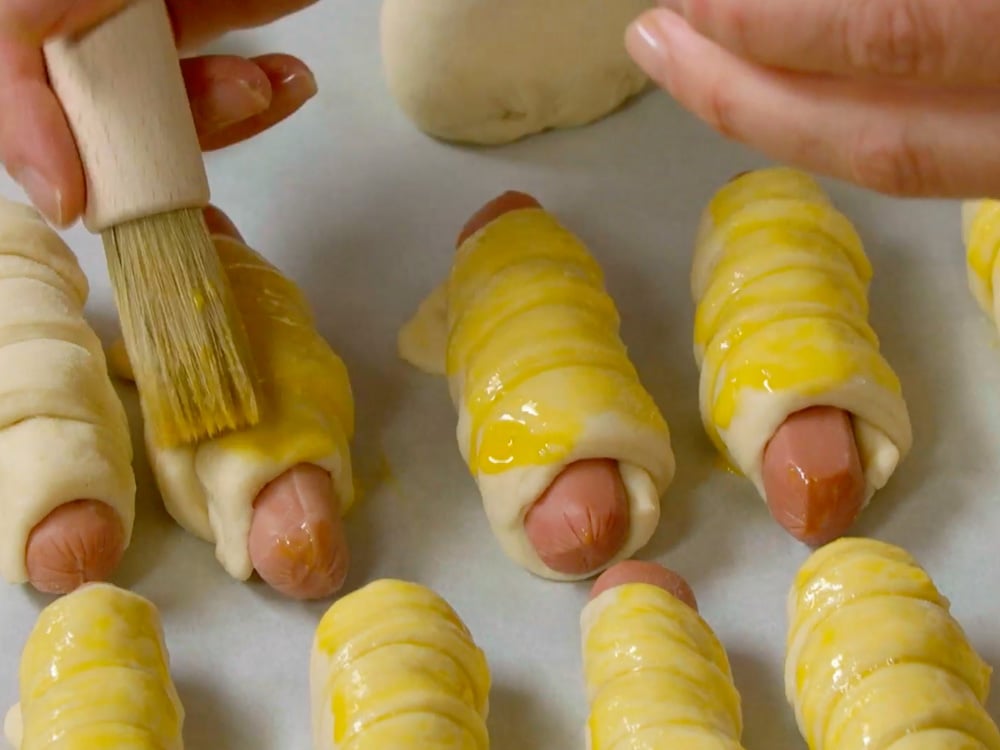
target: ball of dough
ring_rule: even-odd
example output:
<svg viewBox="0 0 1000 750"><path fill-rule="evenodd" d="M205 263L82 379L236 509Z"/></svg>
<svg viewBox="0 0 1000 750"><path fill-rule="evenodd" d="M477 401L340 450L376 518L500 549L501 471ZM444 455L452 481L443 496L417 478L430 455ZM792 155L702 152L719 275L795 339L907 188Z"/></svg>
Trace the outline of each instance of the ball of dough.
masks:
<svg viewBox="0 0 1000 750"><path fill-rule="evenodd" d="M626 26L653 3L648 0L384 0L381 19L381 42L384 68L390 92L406 115L422 130L443 140L488 145L504 144L547 129L582 126L608 115L645 88L648 79L628 55L624 42Z"/></svg>

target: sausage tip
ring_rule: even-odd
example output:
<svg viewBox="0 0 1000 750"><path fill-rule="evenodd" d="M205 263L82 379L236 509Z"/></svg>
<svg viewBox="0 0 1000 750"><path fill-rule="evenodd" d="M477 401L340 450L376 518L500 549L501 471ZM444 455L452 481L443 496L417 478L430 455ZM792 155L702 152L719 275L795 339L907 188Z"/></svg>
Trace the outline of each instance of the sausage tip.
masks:
<svg viewBox="0 0 1000 750"><path fill-rule="evenodd" d="M765 450L763 465L763 479L768 508L774 519L796 539L810 546L821 546L847 533L864 506L865 479L849 413L834 407L812 407L790 415L774 435Z"/></svg>
<svg viewBox="0 0 1000 750"><path fill-rule="evenodd" d="M491 222L512 211L530 208L540 208L541 204L531 195L517 191L506 191L482 206L465 224L456 241L456 247L461 245L464 241Z"/></svg>
<svg viewBox="0 0 1000 750"><path fill-rule="evenodd" d="M588 459L573 463L566 467L527 513L524 524L527 537L543 562L551 569L567 575L583 575L599 569L617 554L626 541L629 529L629 511L626 491L616 461L607 459Z"/></svg>
<svg viewBox="0 0 1000 750"><path fill-rule="evenodd" d="M344 585L349 564L349 552L344 528L329 473L317 466L304 464L292 468L263 488L256 498L248 543L248 551L254 568L262 580L280 593L290 598L303 600L325 598L333 595Z"/></svg>
<svg viewBox="0 0 1000 750"><path fill-rule="evenodd" d="M112 575L124 556L125 538L123 526L115 511L108 504L95 500L77 500L58 507L49 513L30 533L25 554L25 561L29 581L35 589L43 593L59 595L70 593L85 583L105 581Z"/></svg>
<svg viewBox="0 0 1000 750"><path fill-rule="evenodd" d="M698 607L696 598L691 587L681 575L657 563L647 561L627 560L614 565L597 578L591 589L590 594L591 600L608 590L630 583L644 583L659 587L697 611Z"/></svg>

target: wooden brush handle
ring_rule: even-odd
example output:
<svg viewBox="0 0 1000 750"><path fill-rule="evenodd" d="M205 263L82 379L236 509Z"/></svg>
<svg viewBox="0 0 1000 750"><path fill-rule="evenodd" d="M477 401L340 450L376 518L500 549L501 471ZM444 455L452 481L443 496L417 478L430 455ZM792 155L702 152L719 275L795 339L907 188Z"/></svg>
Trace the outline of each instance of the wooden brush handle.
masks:
<svg viewBox="0 0 1000 750"><path fill-rule="evenodd" d="M135 0L120 12L81 37L53 41L44 48L51 84L65 111L83 163L86 178L87 202L83 224L95 234L120 223L181 209L204 207L209 203L209 189L204 162L180 68L179 58L164 0Z"/></svg>

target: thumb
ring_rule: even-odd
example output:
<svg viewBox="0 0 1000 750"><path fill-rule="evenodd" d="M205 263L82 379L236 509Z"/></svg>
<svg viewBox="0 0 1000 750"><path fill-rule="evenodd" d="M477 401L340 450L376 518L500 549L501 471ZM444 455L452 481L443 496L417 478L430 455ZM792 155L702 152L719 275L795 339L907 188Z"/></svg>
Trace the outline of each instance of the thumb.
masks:
<svg viewBox="0 0 1000 750"><path fill-rule="evenodd" d="M112 15L128 4L132 0L3 0L0 4L0 36L34 46L39 46L49 38L74 35L85 31Z"/></svg>

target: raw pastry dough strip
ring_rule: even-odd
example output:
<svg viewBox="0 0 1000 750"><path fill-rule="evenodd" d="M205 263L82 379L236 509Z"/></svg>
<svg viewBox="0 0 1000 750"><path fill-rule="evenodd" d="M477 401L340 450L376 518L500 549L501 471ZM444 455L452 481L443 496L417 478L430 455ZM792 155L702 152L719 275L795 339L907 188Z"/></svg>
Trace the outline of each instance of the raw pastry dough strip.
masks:
<svg viewBox="0 0 1000 750"><path fill-rule="evenodd" d="M799 570L789 594L785 690L801 732L811 750L851 750L864 747L873 750L1000 750L1000 733L984 707L988 695L991 670L974 649L949 610L949 603L917 561L901 548L873 539L843 538L817 550Z"/></svg>
<svg viewBox="0 0 1000 750"><path fill-rule="evenodd" d="M485 655L475 644L468 629L452 608L437 593L414 583L383 578L351 593L334 603L321 620L315 634L310 660L310 689L314 750L489 750L486 722L491 678Z"/></svg>
<svg viewBox="0 0 1000 750"><path fill-rule="evenodd" d="M86 581L107 579L117 566L130 540L134 518L135 481L131 463L133 455L127 415L109 376L101 342L84 317L89 285L72 252L32 208L0 198L0 511L0 575L10 583L29 582L46 593L66 593Z"/></svg>
<svg viewBox="0 0 1000 750"><path fill-rule="evenodd" d="M965 201L962 205L962 222L963 240L966 246L966 255L969 284L972 294L981 309L994 323L1000 330L1000 297L995 292L1000 285L1000 202L993 200Z"/></svg>
<svg viewBox="0 0 1000 750"><path fill-rule="evenodd" d="M88 584L56 600L41 612L23 650L19 674L20 701L7 715L4 726L8 742L17 750L40 750L57 747L63 750L183 750L182 732L185 715L170 675L168 654L157 609L151 602L136 594L105 583Z"/></svg>
<svg viewBox="0 0 1000 750"><path fill-rule="evenodd" d="M597 580L581 616L583 663L589 709L587 750L702 748L714 750L741 750L742 719L741 700L733 681L727 654L708 624L699 616L693 591L680 576L652 562L625 561L608 570Z"/></svg>

